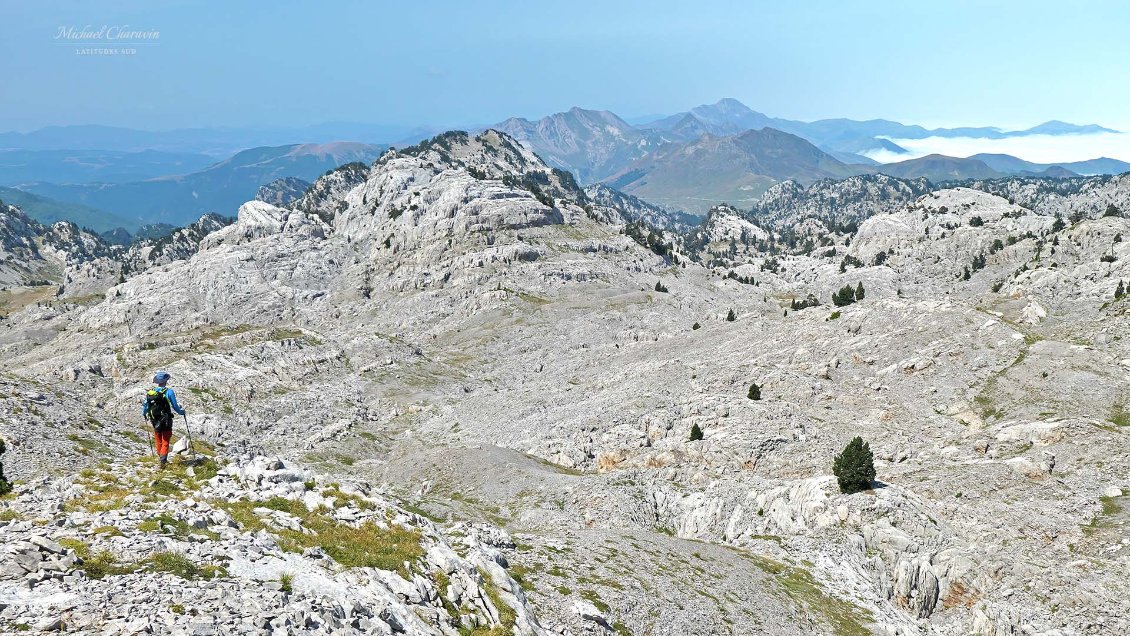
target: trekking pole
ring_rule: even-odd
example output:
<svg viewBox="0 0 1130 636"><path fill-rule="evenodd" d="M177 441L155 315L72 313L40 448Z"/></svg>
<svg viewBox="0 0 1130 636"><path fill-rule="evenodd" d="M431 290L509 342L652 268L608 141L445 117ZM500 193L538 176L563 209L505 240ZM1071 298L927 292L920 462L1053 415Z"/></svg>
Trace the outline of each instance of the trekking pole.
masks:
<svg viewBox="0 0 1130 636"><path fill-rule="evenodd" d="M152 441L153 449L154 447L155 456L159 458L159 453L157 447L156 429L150 426L150 434Z"/></svg>
<svg viewBox="0 0 1130 636"><path fill-rule="evenodd" d="M196 458L196 454L192 444L191 430L190 429L186 414L182 414L182 418L184 419L186 429L187 449L191 454L194 461Z"/></svg>

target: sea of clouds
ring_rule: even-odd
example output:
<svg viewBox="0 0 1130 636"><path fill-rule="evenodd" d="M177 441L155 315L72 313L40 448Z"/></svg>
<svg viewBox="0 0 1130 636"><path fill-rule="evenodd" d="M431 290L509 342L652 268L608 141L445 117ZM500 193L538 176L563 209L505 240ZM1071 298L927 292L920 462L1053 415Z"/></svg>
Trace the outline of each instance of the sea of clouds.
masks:
<svg viewBox="0 0 1130 636"><path fill-rule="evenodd" d="M863 154L882 163L901 161L932 154L939 154L962 158L981 153L1007 154L1035 163L1052 163L1081 161L1103 157L1112 158L1130 162L1130 133L1111 133L1056 135L1030 135L999 139L930 137L921 139L905 139L891 138L890 141L907 150L907 155L884 150L871 151Z"/></svg>

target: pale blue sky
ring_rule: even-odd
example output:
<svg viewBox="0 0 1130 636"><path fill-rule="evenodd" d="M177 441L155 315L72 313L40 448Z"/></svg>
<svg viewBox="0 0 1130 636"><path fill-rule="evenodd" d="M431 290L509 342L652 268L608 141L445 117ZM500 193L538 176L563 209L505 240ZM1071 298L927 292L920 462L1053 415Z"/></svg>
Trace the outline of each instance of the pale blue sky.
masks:
<svg viewBox="0 0 1130 636"><path fill-rule="evenodd" d="M1052 118L1130 130L1130 3L1098 0L1074 2L935 1L675 2L568 2L432 1L398 2L76 1L67 2L0 0L0 20L6 27L0 42L0 130L27 130L46 125L93 123L151 129L261 125L300 126L332 121L445 126L491 123L512 115L536 117L575 105L612 110L626 117L671 113L730 95L769 115L809 120L823 117L884 118L927 125L990 125L1023 128ZM137 55L77 56L75 46L54 39L61 26L121 26L161 32L157 42L137 45Z"/></svg>

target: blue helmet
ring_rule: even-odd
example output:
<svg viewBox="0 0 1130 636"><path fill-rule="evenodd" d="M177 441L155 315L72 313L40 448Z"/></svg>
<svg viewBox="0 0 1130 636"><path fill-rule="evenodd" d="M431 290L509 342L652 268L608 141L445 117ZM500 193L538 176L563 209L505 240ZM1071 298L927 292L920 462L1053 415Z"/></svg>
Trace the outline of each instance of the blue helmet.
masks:
<svg viewBox="0 0 1130 636"><path fill-rule="evenodd" d="M172 377L169 373L165 371L158 371L153 378L153 382L156 384L160 384L168 381Z"/></svg>

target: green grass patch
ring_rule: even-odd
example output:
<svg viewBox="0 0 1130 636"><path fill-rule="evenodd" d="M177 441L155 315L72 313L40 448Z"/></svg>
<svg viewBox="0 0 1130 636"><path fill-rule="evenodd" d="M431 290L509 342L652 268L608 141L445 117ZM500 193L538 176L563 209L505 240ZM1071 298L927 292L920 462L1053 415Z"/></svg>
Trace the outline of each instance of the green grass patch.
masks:
<svg viewBox="0 0 1130 636"><path fill-rule="evenodd" d="M145 532L163 532L179 538L184 538L194 534L207 536L210 540L219 540L219 535L211 530L194 528L187 523L168 514L163 513L154 518L145 520L138 524L138 530Z"/></svg>
<svg viewBox="0 0 1130 636"><path fill-rule="evenodd" d="M111 455L111 449L106 445L99 441L84 438L76 434L70 434L66 438L78 446L77 452L84 455L93 455L106 457Z"/></svg>
<svg viewBox="0 0 1130 636"><path fill-rule="evenodd" d="M599 610L604 613L609 613L611 609L609 605L602 600L597 592L588 589L579 591L579 595L583 598L589 601Z"/></svg>
<svg viewBox="0 0 1130 636"><path fill-rule="evenodd" d="M280 341L294 339L304 339L306 335L303 330L295 328L272 328L268 334L269 340Z"/></svg>
<svg viewBox="0 0 1130 636"><path fill-rule="evenodd" d="M509 605L503 601L499 590L489 575L484 571L480 569L480 574L484 582L483 589L498 612L499 618L499 624L493 626L489 629L477 629L470 632L471 636L511 636L514 632L514 627L517 621L516 611Z"/></svg>
<svg viewBox="0 0 1130 636"><path fill-rule="evenodd" d="M450 584L450 578L441 570L435 570L433 575L440 598L442 606L450 617L457 620L460 614L459 610L447 597L447 591Z"/></svg>
<svg viewBox="0 0 1130 636"><path fill-rule="evenodd" d="M319 547L345 567L371 567L398 572L407 579L411 578L410 566L425 555L419 530L390 523L386 529L370 521L355 527L339 523L322 511L311 512L300 502L277 497L264 502L238 501L212 501L213 506L226 510L245 531L252 532L267 528L279 536L280 547L291 552L300 552L309 547ZM286 529L270 528L253 510L259 507L282 511L299 518L309 533Z"/></svg>
<svg viewBox="0 0 1130 636"><path fill-rule="evenodd" d="M189 559L184 555L176 552L162 551L153 554L141 561L138 565L152 572L161 572L168 573L186 580L205 579L210 579L220 576L227 576L227 572L222 566L212 565L200 565Z"/></svg>
<svg viewBox="0 0 1130 636"><path fill-rule="evenodd" d="M200 340L205 341L211 341L226 337L240 334L255 330L257 327L247 324L243 324L230 327L220 327L201 333Z"/></svg>
<svg viewBox="0 0 1130 636"><path fill-rule="evenodd" d="M1124 510L1119 498L1102 496L1104 497L1100 497L1101 509L1100 513L1093 518L1089 525L1083 527L1084 533L1089 535L1101 530L1115 527L1115 523L1112 518L1122 514Z"/></svg>
<svg viewBox="0 0 1130 636"><path fill-rule="evenodd" d="M80 568L92 579L100 579L110 576L130 574L138 571L138 565L131 563L120 563L114 554L105 550L93 553L88 544L78 540L70 539L63 539L59 542L63 547L73 549L83 562Z"/></svg>
<svg viewBox="0 0 1130 636"><path fill-rule="evenodd" d="M362 510L370 510L375 508L373 504L357 495L344 493L338 484L332 484L327 488L323 489L321 493L324 497L330 498L334 498L334 507L339 508L351 504L355 507Z"/></svg>
<svg viewBox="0 0 1130 636"><path fill-rule="evenodd" d="M1117 515L1123 511L1122 507L1114 497L1105 497L1105 496L1100 499L1102 506L1102 514L1108 516Z"/></svg>
<svg viewBox="0 0 1130 636"><path fill-rule="evenodd" d="M141 494L156 494L166 496L174 495L180 492L180 486L170 481L163 479L158 479L151 483L148 489L143 489Z"/></svg>
<svg viewBox="0 0 1130 636"><path fill-rule="evenodd" d="M1130 411L1127 411L1122 404L1116 404L1111 407L1110 413L1108 417L1108 421L1117 426L1122 427L1130 427Z"/></svg>
<svg viewBox="0 0 1130 636"><path fill-rule="evenodd" d="M830 627L834 636L869 636L873 633L864 625L873 621L873 617L870 612L851 603L827 594L808 570L778 562L767 557L742 553L759 568L773 576L783 592L794 602L803 607L820 621Z"/></svg>

